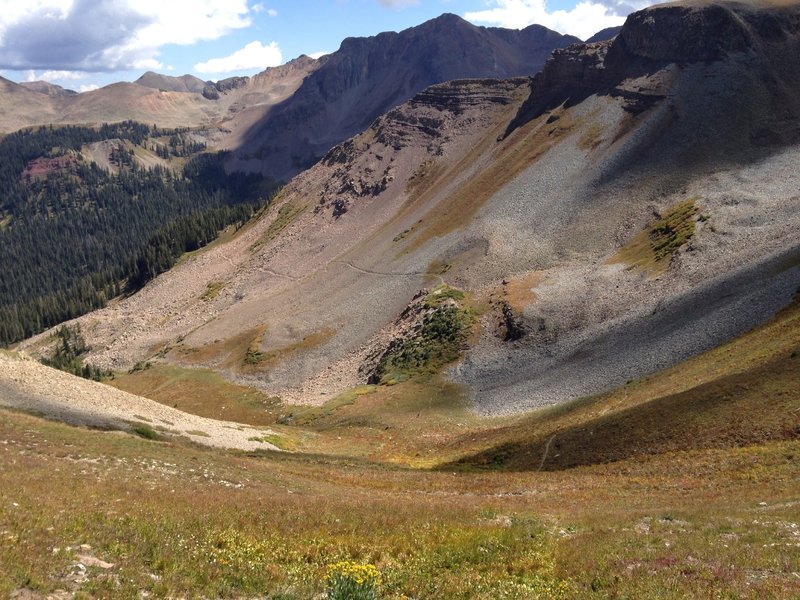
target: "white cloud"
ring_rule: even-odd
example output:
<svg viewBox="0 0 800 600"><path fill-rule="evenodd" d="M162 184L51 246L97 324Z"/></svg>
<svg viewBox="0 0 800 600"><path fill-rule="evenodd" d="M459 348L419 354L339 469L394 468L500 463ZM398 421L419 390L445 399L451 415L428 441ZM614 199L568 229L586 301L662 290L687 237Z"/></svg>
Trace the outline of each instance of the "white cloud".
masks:
<svg viewBox="0 0 800 600"><path fill-rule="evenodd" d="M582 39L586 39L602 29L623 24L627 14L655 3L649 0L633 0L626 2L615 0L583 0L570 10L561 10L549 11L545 0L488 0L489 9L479 11L467 12L464 16L467 20L478 23L486 23L511 28L519 28L534 24L539 24L562 33L574 35Z"/></svg>
<svg viewBox="0 0 800 600"><path fill-rule="evenodd" d="M248 0L120 0L113 2L100 2L96 0L40 0L14 1L0 0L0 67L18 70L29 69L107 71L122 69L161 68L157 58L161 47L168 44L187 45L219 38L231 32L252 25Z"/></svg>
<svg viewBox="0 0 800 600"><path fill-rule="evenodd" d="M378 3L382 6L386 8L398 9L402 9L419 4L419 0L378 0Z"/></svg>
<svg viewBox="0 0 800 600"><path fill-rule="evenodd" d="M226 57L214 58L194 66L194 71L200 73L223 73L248 70L257 68L262 69L280 65L282 61L282 53L277 43L273 42L265 46L258 41L253 41L241 49Z"/></svg>
<svg viewBox="0 0 800 600"><path fill-rule="evenodd" d="M153 58L143 58L141 59L137 59L130 63L130 68L137 70L158 70L164 68L163 63Z"/></svg>
<svg viewBox="0 0 800 600"><path fill-rule="evenodd" d="M263 3L257 3L259 4L254 4L251 8L254 13L259 13L266 12L267 16L272 17L277 17L278 13L276 9L271 8L267 9Z"/></svg>
<svg viewBox="0 0 800 600"><path fill-rule="evenodd" d="M25 81L29 82L38 81L54 82L53 81L81 80L89 78L91 76L88 72L80 71L50 70L38 73L34 70L27 70L25 73Z"/></svg>
<svg viewBox="0 0 800 600"><path fill-rule="evenodd" d="M318 51L320 52L315 52L308 54L309 57L313 59L318 59L323 56L324 56L331 53L330 52L324 51Z"/></svg>
<svg viewBox="0 0 800 600"><path fill-rule="evenodd" d="M99 89L99 86L95 84L84 84L80 85L77 91L80 93L82 93Z"/></svg>

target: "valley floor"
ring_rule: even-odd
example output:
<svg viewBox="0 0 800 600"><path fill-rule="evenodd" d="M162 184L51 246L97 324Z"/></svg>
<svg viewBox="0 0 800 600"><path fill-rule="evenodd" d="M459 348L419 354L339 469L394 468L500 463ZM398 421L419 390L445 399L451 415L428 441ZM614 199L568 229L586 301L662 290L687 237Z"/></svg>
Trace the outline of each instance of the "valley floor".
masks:
<svg viewBox="0 0 800 600"><path fill-rule="evenodd" d="M381 574L381 598L796 598L800 591L800 306L796 301L763 327L674 368L608 394L517 417L486 419L473 414L457 388L434 377L394 385L359 387L320 407L290 407L206 371L159 366L115 378L114 384L192 413L270 427L270 442L290 452L218 450L179 437L156 441L122 432L84 429L9 410L0 410L0 596L18 598L155 597L311 598L325 592L328 565L343 560L375 565Z"/></svg>

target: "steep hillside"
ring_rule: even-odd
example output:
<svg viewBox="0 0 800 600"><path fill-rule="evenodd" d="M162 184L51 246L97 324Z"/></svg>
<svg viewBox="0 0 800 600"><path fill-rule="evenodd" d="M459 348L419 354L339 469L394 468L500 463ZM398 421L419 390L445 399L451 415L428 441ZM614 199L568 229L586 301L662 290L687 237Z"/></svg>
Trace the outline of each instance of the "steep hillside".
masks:
<svg viewBox="0 0 800 600"><path fill-rule="evenodd" d="M263 216L232 240L186 261L172 276L159 279L140 293L109 309L84 332L94 348L107 347L90 360L119 367L130 366L151 349L173 351L176 361L198 364L206 360L232 375L262 379L268 370L279 369L297 385L321 372L331 360L343 358L351 349L367 343L373 334L398 314L426 280L427 266L385 271L386 275L369 273L370 264L357 262L367 237L374 233L390 249L399 247L391 240L403 230L392 224L388 235L382 232L404 207L406 184L413 178L424 187L426 171L436 168L428 159L432 155L471 164L478 146L486 147L486 130L499 135L520 104L528 79L506 80L469 80L436 86L375 122L371 130L335 149L319 165L291 182ZM246 364L246 351L253 342L265 355L277 351L276 357L257 365ZM313 305L328 316L309 321L295 310ZM336 394L343 386L334 380L320 383L327 394ZM345 388L359 381L356 373L343 373ZM361 303L352 303L353 288L363 287ZM304 354L303 367L280 359L293 357ZM344 339L336 335L336 323L342 323ZM198 330L176 345L176 340L194 329ZM268 335L262 336L265 318L268 314ZM324 247L324 264L319 261L320 247ZM358 319L347 318L358 310Z"/></svg>
<svg viewBox="0 0 800 600"><path fill-rule="evenodd" d="M350 38L343 41L339 50L323 58L323 64L306 80L289 100L258 122L245 135L234 167L261 171L278 179L287 179L315 162L337 143L367 128L374 119L431 84L462 78L481 77L507 77L532 75L540 69L552 50L580 40L535 25L519 30L477 27L452 14L445 15L399 33L389 32L368 38Z"/></svg>
<svg viewBox="0 0 800 600"><path fill-rule="evenodd" d="M209 366L289 400L317 403L374 378L376 364L429 355L426 328L441 326L452 339L462 339L461 326L437 309L440 294L454 310L468 311L473 328L464 358L449 370L451 380L465 385L477 410L489 414L515 412L600 392L664 368L721 343L764 321L788 302L800 284L797 162L800 152L792 133L800 124L796 95L800 73L795 57L798 41L798 6L706 3L657 7L633 14L617 37L604 43L572 46L556 54L530 88L529 80L473 80L433 86L374 122L369 129L330 151L316 166L294 179L268 211L232 240L185 262L133 297L81 321L98 366L120 368L155 354L172 363ZM421 377L428 369L424 359L402 377Z"/></svg>

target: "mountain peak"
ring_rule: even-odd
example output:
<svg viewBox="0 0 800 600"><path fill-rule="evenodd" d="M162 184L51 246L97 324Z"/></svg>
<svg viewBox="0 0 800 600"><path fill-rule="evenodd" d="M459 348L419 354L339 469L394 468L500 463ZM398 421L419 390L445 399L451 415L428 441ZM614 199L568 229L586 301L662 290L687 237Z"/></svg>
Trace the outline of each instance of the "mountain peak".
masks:
<svg viewBox="0 0 800 600"><path fill-rule="evenodd" d="M188 74L178 77L160 74L152 71L147 71L133 83L143 86L164 91L201 93L207 83L194 76Z"/></svg>
<svg viewBox="0 0 800 600"><path fill-rule="evenodd" d="M463 24L471 24L461 17L453 13L446 12L439 15L439 16L429 20L428 22L433 22L447 24L452 24L456 23Z"/></svg>
<svg viewBox="0 0 800 600"><path fill-rule="evenodd" d="M544 28L524 30L476 27L455 14L445 13L420 25L398 32L386 32L373 37L346 38L337 51L327 56L323 64L307 77L294 96L247 132L242 154L262 156L262 162L257 168L276 179L287 179L324 156L334 145L368 127L374 119L431 85L457 79L530 76L540 70L552 50L581 41L571 36L564 36ZM248 168L256 168L256 161L248 160Z"/></svg>

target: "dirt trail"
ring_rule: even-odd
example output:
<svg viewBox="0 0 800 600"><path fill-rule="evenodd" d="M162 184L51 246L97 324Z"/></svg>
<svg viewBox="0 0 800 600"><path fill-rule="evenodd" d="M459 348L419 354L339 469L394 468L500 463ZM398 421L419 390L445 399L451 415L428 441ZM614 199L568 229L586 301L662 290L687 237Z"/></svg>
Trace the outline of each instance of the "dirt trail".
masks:
<svg viewBox="0 0 800 600"><path fill-rule="evenodd" d="M31 412L53 419L76 425L131 431L134 426L146 426L166 436L182 436L204 445L221 448L246 450L265 449L276 450L275 445L262 441L256 441L273 432L233 422L222 421L195 416L96 382L85 380L45 366L24 356L0 352L0 406Z"/></svg>
<svg viewBox="0 0 800 600"><path fill-rule="evenodd" d="M444 280L441 276L423 272L385 272L365 269L357 266L349 262L336 260L331 263L344 265L353 270L363 274L390 277L433 277L437 279L440 284L445 284Z"/></svg>

